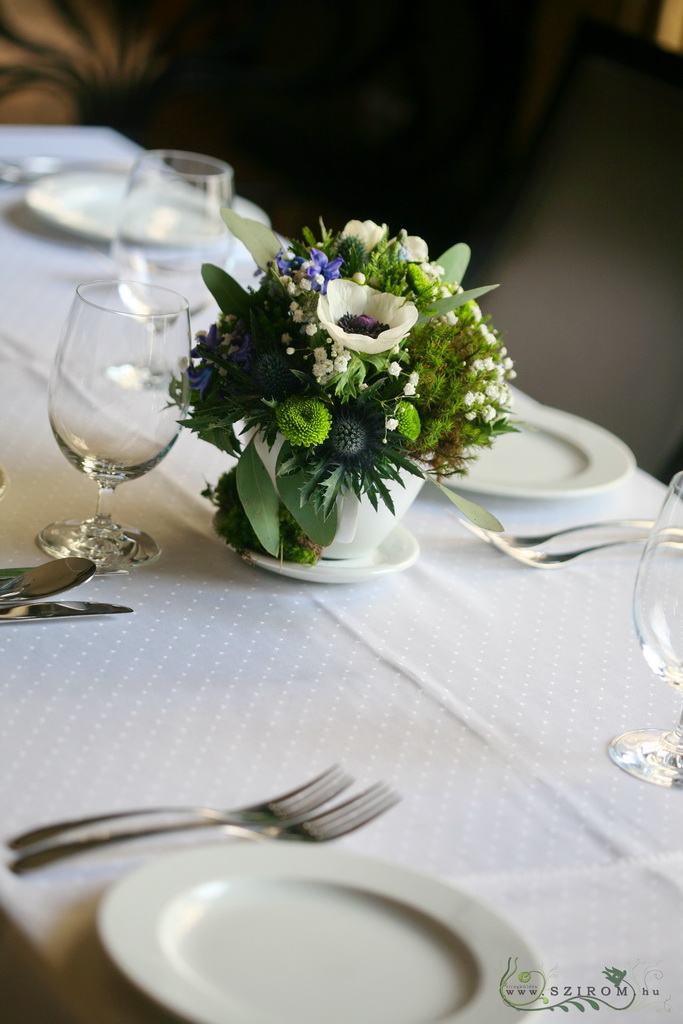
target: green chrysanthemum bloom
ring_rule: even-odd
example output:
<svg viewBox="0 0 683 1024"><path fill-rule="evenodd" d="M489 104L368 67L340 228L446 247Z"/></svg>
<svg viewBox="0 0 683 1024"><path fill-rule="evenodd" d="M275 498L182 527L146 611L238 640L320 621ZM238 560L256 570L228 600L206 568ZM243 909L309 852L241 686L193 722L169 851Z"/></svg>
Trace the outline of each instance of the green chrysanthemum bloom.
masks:
<svg viewBox="0 0 683 1024"><path fill-rule="evenodd" d="M420 434L421 428L421 422L417 410L410 402L402 401L399 405L396 414L396 418L398 421L398 431L411 440L416 440Z"/></svg>
<svg viewBox="0 0 683 1024"><path fill-rule="evenodd" d="M322 443L327 437L331 429L332 417L327 407L320 399L297 396L292 396L277 406L275 413L279 429L288 441L294 446L312 447Z"/></svg>

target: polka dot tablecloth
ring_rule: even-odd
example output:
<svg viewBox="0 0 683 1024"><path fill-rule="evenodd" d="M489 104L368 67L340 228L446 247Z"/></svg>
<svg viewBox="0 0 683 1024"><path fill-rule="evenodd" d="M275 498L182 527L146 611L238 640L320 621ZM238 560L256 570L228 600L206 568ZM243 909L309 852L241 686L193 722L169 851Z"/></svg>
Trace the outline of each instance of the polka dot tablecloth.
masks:
<svg viewBox="0 0 683 1024"><path fill-rule="evenodd" d="M673 725L679 712L673 694L649 672L636 642L630 608L639 547L618 547L549 573L526 568L473 538L456 522L444 497L426 486L404 522L422 548L413 568L374 581L340 586L297 581L247 565L226 548L212 531L210 506L199 492L229 465L225 456L185 433L166 459L149 475L123 486L116 495L116 515L153 533L164 549L159 563L126 575L93 578L77 597L130 605L134 615L0 626L0 828L4 837L42 822L120 808L175 804L241 805L286 789L339 761L364 786L382 778L401 794L401 804L371 825L340 841L338 846L427 872L466 890L513 921L539 952L539 964L561 986L595 986L606 967L658 972L659 1006L642 996L629 1020L683 1019L679 926L683 909L683 815L678 794L639 783L614 768L605 753L609 738L629 727ZM51 435L46 412L47 379L59 332L77 282L102 275L107 256L97 245L66 236L29 216L20 187L0 192L3 277L0 328L0 461L10 481L0 505L0 565L21 566L44 561L33 539L52 520L92 513L95 486L66 463ZM185 835L124 845L66 861L21 878L0 867L0 998L9 1006L1 1019L142 1024L169 1018L118 977L95 940L94 910L105 887L135 866L181 846L214 840ZM664 487L638 470L629 481L591 498L536 501L491 498L485 503L511 531L536 530L603 518L656 515ZM0 157L32 152L110 158L133 153L132 145L106 129L38 129L0 128Z"/></svg>

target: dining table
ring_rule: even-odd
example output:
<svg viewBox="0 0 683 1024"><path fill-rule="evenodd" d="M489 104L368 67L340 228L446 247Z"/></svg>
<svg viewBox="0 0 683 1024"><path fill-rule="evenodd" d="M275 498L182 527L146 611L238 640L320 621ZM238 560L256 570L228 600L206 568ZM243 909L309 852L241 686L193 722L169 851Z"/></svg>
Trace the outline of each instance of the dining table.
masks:
<svg viewBox="0 0 683 1024"><path fill-rule="evenodd" d="M42 823L130 808L185 805L238 808L294 787L339 763L361 789L382 780L401 800L365 827L317 849L429 879L465 896L474 916L491 912L522 943L502 957L495 941L474 972L490 986L519 955L518 971L546 981L545 996L527 1014L586 1019L613 1013L615 979L626 977L636 994L627 1011L636 1024L683 1019L683 813L678 792L636 780L611 763L609 740L632 727L673 728L681 699L650 670L639 648L631 606L642 541L590 553L551 571L522 564L468 532L439 488L426 483L402 523L420 547L414 564L357 578L297 577L243 560L214 532L214 507L201 493L234 463L229 456L183 429L175 446L151 472L117 489L115 516L149 531L163 548L159 561L118 574L97 574L67 597L129 606L132 614L40 621L0 621L0 842ZM0 505L0 567L24 567L46 561L35 537L48 522L93 514L96 486L66 461L52 435L47 409L48 380L61 329L79 282L115 276L107 234L65 223L56 212L28 200L35 183L0 183L0 463L8 480ZM105 894L135 872L202 850L258 846L207 828L117 842L17 875L9 847L0 855L0 1019L3 1024L159 1024L185 1018L173 1005L133 984L102 941L97 917ZM614 518L656 518L666 490L663 483L633 465L584 489L568 480L547 490L520 477L506 486L462 484L464 493L491 511L510 533L534 533ZM87 165L131 162L140 147L108 127L5 125L0 128L0 161L47 155ZM255 279L248 253L235 250L233 273L246 287ZM510 1022L525 1015L496 991L487 994ZM210 304L192 316L193 330L207 329L216 313ZM327 1024L326 1013L301 1012L301 1023ZM534 409L518 377L521 413ZM516 341L498 324L513 360ZM404 1020L409 1024L433 1024L429 1014Z"/></svg>

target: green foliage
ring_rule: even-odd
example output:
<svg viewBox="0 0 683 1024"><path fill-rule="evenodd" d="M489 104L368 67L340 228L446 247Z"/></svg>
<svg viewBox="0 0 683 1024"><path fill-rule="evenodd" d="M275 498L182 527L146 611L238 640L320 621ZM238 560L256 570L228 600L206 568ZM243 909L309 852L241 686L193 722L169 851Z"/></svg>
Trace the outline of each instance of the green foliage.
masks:
<svg viewBox="0 0 683 1024"><path fill-rule="evenodd" d="M432 302L426 312L422 312L417 323L423 323L428 321L432 316L443 315L449 312L460 309L465 304L476 299L481 296L498 287L498 285L491 285L487 286L483 286L440 298Z"/></svg>
<svg viewBox="0 0 683 1024"><path fill-rule="evenodd" d="M277 555L280 546L279 525L278 497L270 477L257 451L253 438L242 453L237 466L236 479L239 498L246 514L263 548L272 555Z"/></svg>
<svg viewBox="0 0 683 1024"><path fill-rule="evenodd" d="M483 529L491 531L502 532L504 528L497 518L485 509L470 500L463 497L449 488L444 487L440 482L433 477L428 477L447 498L472 522Z"/></svg>
<svg viewBox="0 0 683 1024"><path fill-rule="evenodd" d="M215 488L207 488L204 493L219 509L215 525L216 532L233 548L242 555L250 552L267 553L260 542L239 499L236 480L236 467L221 476ZM314 543L304 534L294 518L284 505L280 505L278 512L280 547L278 554L286 561L313 565L319 560L322 548Z"/></svg>
<svg viewBox="0 0 683 1024"><path fill-rule="evenodd" d="M409 264L404 261L397 261L393 251L393 247L388 247L387 242L381 242L370 255L367 265L364 270L368 284L377 290L400 296L407 293L406 275Z"/></svg>
<svg viewBox="0 0 683 1024"><path fill-rule="evenodd" d="M495 372L473 371L472 364L477 360L483 360L496 352L498 345L476 330L478 323L471 308L464 308L456 325L432 322L414 327L411 339L412 365L419 375L418 393L411 399L419 415L421 426L419 436L407 446L411 454L445 476L465 469L465 450L480 446L489 447L494 437L508 429L506 417L501 417L492 422L485 422L480 418L468 419L467 394L477 387L481 389L490 377L492 383L497 379Z"/></svg>
<svg viewBox="0 0 683 1024"><path fill-rule="evenodd" d="M222 312L242 316L247 315L251 304L251 298L249 293L223 269L211 264L203 264L201 269L202 279L218 304Z"/></svg>
<svg viewBox="0 0 683 1024"><path fill-rule="evenodd" d="M412 291L420 298L428 301L433 298L434 290L434 280L428 277L418 264L414 263L408 263L406 273L406 279Z"/></svg>
<svg viewBox="0 0 683 1024"><path fill-rule="evenodd" d="M224 207L220 210L224 221L235 237L242 241L260 268L266 270L270 261L274 260L281 247L281 242L270 228L258 221L242 217L229 208Z"/></svg>
<svg viewBox="0 0 683 1024"><path fill-rule="evenodd" d="M469 246L465 243L456 243L440 256L435 262L444 269L444 280L461 285L471 258L471 251Z"/></svg>

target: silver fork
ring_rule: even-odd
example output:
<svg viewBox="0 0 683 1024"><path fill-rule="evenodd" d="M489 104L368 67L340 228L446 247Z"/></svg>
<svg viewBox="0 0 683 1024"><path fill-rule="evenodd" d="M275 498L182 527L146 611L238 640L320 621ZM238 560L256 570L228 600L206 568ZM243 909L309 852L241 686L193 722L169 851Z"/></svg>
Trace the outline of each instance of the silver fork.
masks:
<svg viewBox="0 0 683 1024"><path fill-rule="evenodd" d="M294 822L273 824L261 827L226 823L214 823L220 831L232 836L257 840L283 839L319 843L334 840L350 833L370 822L394 806L401 798L383 783L377 783L360 793L315 816ZM173 831L184 826L174 825L96 836L73 841L37 843L21 852L9 866L14 873L21 874L46 865L53 861L127 839L133 839Z"/></svg>
<svg viewBox="0 0 683 1024"><path fill-rule="evenodd" d="M588 553L619 545L642 542L646 539L654 522L646 520L615 520L584 524L564 528L545 534L522 536L488 531L460 517L455 516L463 526L476 536L524 564L542 568L553 568L558 567ZM545 543L558 537L577 532L594 530L597 529L628 529L632 535L621 538L598 543L568 552L543 552L535 550L535 546Z"/></svg>
<svg viewBox="0 0 683 1024"><path fill-rule="evenodd" d="M314 779L277 797L239 809L222 810L199 806L187 807L163 807L128 810L56 822L24 832L8 840L6 845L13 849L22 849L94 825L114 824L119 820L146 816L181 815L186 819L175 828L186 828L203 825L228 824L261 826L292 820L297 820L315 810L350 786L354 780L337 765L333 765ZM105 837L111 833L102 832Z"/></svg>

